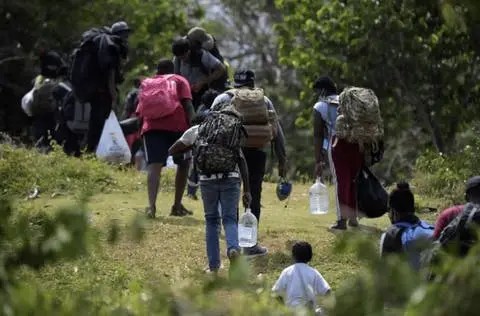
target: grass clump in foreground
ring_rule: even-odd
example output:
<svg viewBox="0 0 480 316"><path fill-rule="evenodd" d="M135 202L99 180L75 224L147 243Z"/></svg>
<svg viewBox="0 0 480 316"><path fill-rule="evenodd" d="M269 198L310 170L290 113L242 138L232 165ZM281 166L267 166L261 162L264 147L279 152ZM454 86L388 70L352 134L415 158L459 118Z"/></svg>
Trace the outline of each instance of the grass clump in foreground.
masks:
<svg viewBox="0 0 480 316"><path fill-rule="evenodd" d="M1 215L4 220L0 225L0 241L3 250L0 259L0 300L3 314L72 315L76 314L125 315L284 315L291 313L270 296L270 288L283 268L291 264L290 247L294 240L307 240L312 244L314 255L311 265L318 269L332 286L335 295L323 302L331 315L471 315L477 307L472 295L477 295L476 283L480 278L475 255L466 261L449 263L449 269L441 273L439 282L429 283L424 281L397 258L382 261L378 260L377 247L380 230L388 225L388 219L362 220L363 227L338 235L326 230L335 218L333 212L325 216L312 216L307 211L308 185L295 184L287 207L275 198L275 184L264 184L262 216L259 235L261 243L269 248L269 255L244 264L228 279L228 261L223 257L225 266L218 279L204 274L202 269L206 266L203 213L200 201L184 200L186 207L194 211L194 216L182 218L167 217L174 196L171 190L162 190L159 197L159 218L145 222L142 211L146 203L146 194L142 175L138 176L131 171L120 170L93 160L81 160L60 156L60 165L79 164L84 167L96 164L104 166L100 174L110 175L116 181L90 197L82 196L75 202L67 195L52 198L47 194L36 200L19 200L17 194L13 209L5 199L0 202ZM37 155L36 159L49 161L55 154L51 156ZM172 173L168 171L162 179L172 179ZM76 186L66 188L73 193ZM45 161L38 161L42 165L47 165ZM164 189L171 184L167 180ZM455 313L456 308L463 313Z"/></svg>

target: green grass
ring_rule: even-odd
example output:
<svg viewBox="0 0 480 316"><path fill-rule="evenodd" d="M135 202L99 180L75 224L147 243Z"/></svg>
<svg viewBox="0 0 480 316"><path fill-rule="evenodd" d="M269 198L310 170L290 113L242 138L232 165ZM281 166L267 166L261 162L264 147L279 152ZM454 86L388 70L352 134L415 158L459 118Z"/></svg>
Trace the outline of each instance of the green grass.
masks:
<svg viewBox="0 0 480 316"><path fill-rule="evenodd" d="M162 176L162 187L157 204L157 219L147 220L143 212L147 204L146 175L130 169L121 169L88 158L80 160L66 157L58 152L46 156L27 150L4 147L0 157L0 174L4 176L3 183L4 191L14 197L15 209L41 219L42 213L51 214L63 206L78 205L79 192L95 193L89 199L87 207L94 232L88 255L76 260L47 265L38 271L23 269L15 277L42 289L56 305L62 301L63 306L71 306L72 313L87 308L86 314L117 314L118 310L125 308L138 314L150 314L152 309L144 308L145 302L170 305L173 300L178 306L178 297L214 314L232 314L231 305L221 303L226 300L237 302L239 316L244 308L246 313L269 314L256 308L271 306L269 290L282 270L291 263L290 248L294 240L306 240L313 245L314 255L311 265L320 271L335 291L365 268L365 262L359 260L352 250L339 252L336 244L344 235L357 239L367 238L376 245L381 231L390 224L387 216L375 220L362 219L360 228L341 233L333 233L328 228L335 220L334 203L327 215L310 215L308 209L308 184L295 183L289 202L280 202L276 197L274 183L264 183L259 241L270 250L268 255L248 262L249 274L239 287L221 286L210 283L211 277L203 272L207 265L203 211L201 202L184 198L185 207L195 212L193 216L178 218L168 216L173 200L174 170L166 170ZM229 263L225 255L225 244L222 236L221 245L224 267L220 272L221 280L227 280ZM40 188L40 198L30 200L24 198L34 180ZM444 206L437 202L420 198L417 202L419 208ZM433 221L436 213L420 213L422 218ZM154 296L159 291L165 294ZM251 302L264 302L257 305Z"/></svg>
<svg viewBox="0 0 480 316"><path fill-rule="evenodd" d="M135 241L128 229L130 223L143 216L143 210L146 205L146 189L136 189L130 192L99 193L93 197L88 205L91 215L92 224L100 232L96 246L92 248L91 255L76 261L48 266L37 274L25 272L37 282L46 288L68 298L82 292L101 293L108 292L107 301L98 303L105 305L117 303L128 297L131 287L139 282L146 281L162 282L184 288L197 283L205 277L202 271L207 265L205 248L203 211L201 201L184 200L185 207L194 211L194 216L179 218L168 216L173 200L173 193L171 189L161 191L158 201L158 218L144 222L144 238L139 242ZM332 205L328 215L310 215L308 211L308 185L295 184L288 204L278 201L275 194L275 184L264 183L261 221L259 239L269 250L269 255L250 262L252 280L260 274L268 289L272 285L282 269L291 264L290 246L294 240L307 240L313 245L314 255L311 265L318 269L335 290L341 283L359 271L363 267L352 253L338 253L335 249L335 242L339 235L347 234L371 236L373 242L377 242L380 231L388 225L388 217L373 220L369 219L362 219L360 228L350 230L346 233L333 233L327 228L336 220ZM64 204L73 203L69 195L56 198L45 197L31 201L22 201L19 205L25 210L41 209L48 212ZM107 242L109 228L114 222L122 232L117 242L112 245ZM227 275L228 261L225 257L225 244L222 237L221 246L225 268L221 273ZM146 185L143 178L138 186Z"/></svg>

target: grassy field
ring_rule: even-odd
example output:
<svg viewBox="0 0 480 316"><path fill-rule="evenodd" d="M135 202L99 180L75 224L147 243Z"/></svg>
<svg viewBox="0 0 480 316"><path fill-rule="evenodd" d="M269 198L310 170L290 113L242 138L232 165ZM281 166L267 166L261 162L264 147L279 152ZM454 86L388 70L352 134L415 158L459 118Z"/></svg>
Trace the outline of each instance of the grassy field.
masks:
<svg viewBox="0 0 480 316"><path fill-rule="evenodd" d="M135 188L124 187L120 189L94 195L88 203L91 221L96 233L92 237L94 242L89 255L78 260L48 266L35 273L26 269L20 274L52 292L62 301L82 296L88 297L88 302L111 309L117 305L128 304L132 293L137 293L147 286L169 285L174 289L188 289L196 285L200 286L207 277L203 271L207 265L204 237L204 222L201 201L184 200L185 207L195 212L193 216L178 218L168 216L173 200L172 188L168 186L159 195L157 215L156 220L146 220L143 211L146 205L145 174L128 173L129 183L134 184ZM262 203L263 207L259 237L261 244L269 248L269 255L249 261L251 287L247 290L255 294L255 284L262 284L263 292L270 288L282 269L291 264L290 247L293 240L307 240L313 245L314 255L311 264L321 272L334 290L344 281L358 272L363 266L352 253L339 253L334 246L341 235L370 236L373 242L377 242L380 231L388 225L388 216L373 220L362 218L360 227L344 233L332 233L328 228L335 220L334 207L332 203L328 215L310 215L308 211L308 185L295 184L288 203L278 201L275 194L275 184L265 183ZM26 212L44 211L48 213L61 206L75 203L73 196L63 195L53 196L49 194L34 200L17 200L18 207ZM132 222L139 224L144 234L142 239L138 242L131 231ZM222 237L221 243L224 267L221 271L221 276L227 276L228 264L225 255L225 244ZM112 225L119 228L120 234L115 244L107 242L112 232ZM233 298L232 291L217 291L214 295L221 300L225 297ZM172 170L168 170L167 183L171 183ZM433 219L434 214L429 214L426 219Z"/></svg>

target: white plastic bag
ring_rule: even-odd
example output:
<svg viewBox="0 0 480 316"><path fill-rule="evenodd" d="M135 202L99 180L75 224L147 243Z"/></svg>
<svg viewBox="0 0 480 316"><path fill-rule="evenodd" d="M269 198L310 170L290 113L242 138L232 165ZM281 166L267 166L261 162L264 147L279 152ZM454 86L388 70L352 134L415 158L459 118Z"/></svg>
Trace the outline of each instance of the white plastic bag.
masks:
<svg viewBox="0 0 480 316"><path fill-rule="evenodd" d="M23 96L21 102L21 107L27 116L31 117L33 116L32 109L33 97L33 93L34 89L33 88Z"/></svg>
<svg viewBox="0 0 480 316"><path fill-rule="evenodd" d="M122 131L115 113L112 110L111 112L107 120L106 120L96 152L96 156L100 159L113 163L129 163L131 160L131 153L128 145Z"/></svg>

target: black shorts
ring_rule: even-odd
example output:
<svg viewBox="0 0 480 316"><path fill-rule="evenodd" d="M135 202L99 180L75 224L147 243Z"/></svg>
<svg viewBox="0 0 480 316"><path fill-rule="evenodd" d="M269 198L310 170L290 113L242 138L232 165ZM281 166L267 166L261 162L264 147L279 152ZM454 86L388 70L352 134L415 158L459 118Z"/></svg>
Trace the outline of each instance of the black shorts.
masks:
<svg viewBox="0 0 480 316"><path fill-rule="evenodd" d="M148 164L156 163L160 163L165 166L167 162L169 148L183 135L183 132L162 131L158 130L152 130L144 133L143 137L145 156L146 160ZM181 164L184 160L182 155L174 156L173 159L176 164Z"/></svg>

